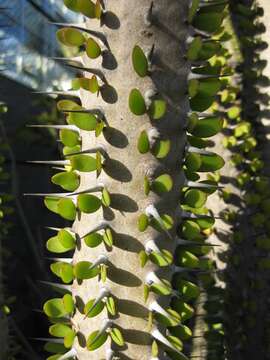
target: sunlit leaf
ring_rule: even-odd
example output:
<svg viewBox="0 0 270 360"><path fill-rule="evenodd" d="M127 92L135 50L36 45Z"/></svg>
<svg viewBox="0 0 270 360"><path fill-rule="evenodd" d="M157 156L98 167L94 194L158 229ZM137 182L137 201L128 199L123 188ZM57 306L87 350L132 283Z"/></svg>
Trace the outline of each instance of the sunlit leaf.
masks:
<svg viewBox="0 0 270 360"><path fill-rule="evenodd" d="M71 113L69 118L70 122L71 123L77 126L79 129L88 131L92 131L96 129L97 123L97 119L95 115L94 114L84 113Z"/></svg>
<svg viewBox="0 0 270 360"><path fill-rule="evenodd" d="M137 147L140 153L143 154L147 153L150 149L150 144L147 133L146 131L142 131L138 140Z"/></svg>
<svg viewBox="0 0 270 360"><path fill-rule="evenodd" d="M85 261L80 261L82 262L78 262L74 267L74 274L76 278L82 280L86 279L90 279L98 275L100 271L98 267L95 267L91 269L92 263Z"/></svg>
<svg viewBox="0 0 270 360"><path fill-rule="evenodd" d="M149 113L152 119L156 120L160 119L165 115L167 107L166 102L163 100L153 100L151 103L149 110Z"/></svg>
<svg viewBox="0 0 270 360"><path fill-rule="evenodd" d="M97 299L90 299L86 304L84 308L84 314L88 316L86 317L92 318L100 314L103 310L105 306L104 302L103 301L99 301L93 308L93 306L96 300Z"/></svg>
<svg viewBox="0 0 270 360"><path fill-rule="evenodd" d="M195 208L201 208L205 203L207 199L207 195L202 191L195 189L189 189L191 190L187 190L184 195L184 203L190 207Z"/></svg>
<svg viewBox="0 0 270 360"><path fill-rule="evenodd" d="M125 344L123 336L121 332L118 328L114 327L113 327L110 332L110 336L111 336L113 342L119 346L121 347Z"/></svg>
<svg viewBox="0 0 270 360"><path fill-rule="evenodd" d="M144 77L147 75L148 71L148 62L147 58L144 53L142 49L137 45L133 48L132 59L134 69L136 72L140 77Z"/></svg>
<svg viewBox="0 0 270 360"><path fill-rule="evenodd" d="M77 200L77 205L80 210L84 213L88 213L87 214L95 212L101 207L101 200L97 197L93 195L89 194L79 194Z"/></svg>
<svg viewBox="0 0 270 360"><path fill-rule="evenodd" d="M64 306L63 302L61 298L55 298L50 300L49 300L44 304L43 309L46 315L51 318L59 318L64 316L68 313L67 312Z"/></svg>
<svg viewBox="0 0 270 360"><path fill-rule="evenodd" d="M92 59L94 59L98 58L101 54L101 49L99 45L94 39L90 37L90 38L87 39L86 44L86 52L88 57Z"/></svg>
<svg viewBox="0 0 270 360"><path fill-rule="evenodd" d="M87 348L89 351L93 351L99 348L107 341L108 335L106 332L100 334L98 330L90 334L90 335L87 340Z"/></svg>
<svg viewBox="0 0 270 360"><path fill-rule="evenodd" d="M92 18L96 18L96 11L94 2L90 0L77 0L77 6L80 12L87 17Z"/></svg>
<svg viewBox="0 0 270 360"><path fill-rule="evenodd" d="M65 198L61 198L58 202L57 206L58 210L58 214L61 215L64 219L73 221L76 217L76 207L74 203L71 199Z"/></svg>
<svg viewBox="0 0 270 360"><path fill-rule="evenodd" d="M57 38L63 45L73 47L78 47L82 46L85 42L86 39L85 38L83 34L79 30L72 28L65 27L67 28L63 28L57 31L56 36L57 34Z"/></svg>
<svg viewBox="0 0 270 360"><path fill-rule="evenodd" d="M97 167L97 164L96 159L88 155L82 155L75 155L71 157L70 158L71 165L73 169L83 172L88 172L95 171Z"/></svg>
<svg viewBox="0 0 270 360"><path fill-rule="evenodd" d="M103 239L103 236L98 233L92 233L84 237L85 244L89 247L93 248L98 246L102 243Z"/></svg>
<svg viewBox="0 0 270 360"><path fill-rule="evenodd" d="M157 157L155 158L161 159L166 157L170 151L171 147L171 143L170 140L161 140L156 143L153 149L153 154Z"/></svg>
<svg viewBox="0 0 270 360"><path fill-rule="evenodd" d="M60 186L65 190L72 192L76 190L79 187L80 183L80 177L76 172L72 171L68 172L61 172L53 176L51 179L53 183Z"/></svg>
<svg viewBox="0 0 270 360"><path fill-rule="evenodd" d="M171 191L173 184L172 178L171 176L167 174L162 174L164 175L161 175L154 180L152 184L152 190L158 193L162 194L162 193Z"/></svg>
<svg viewBox="0 0 270 360"><path fill-rule="evenodd" d="M144 115L146 112L146 106L144 98L141 93L138 89L134 89L130 92L129 99L129 107L132 113L138 116Z"/></svg>
<svg viewBox="0 0 270 360"><path fill-rule="evenodd" d="M60 139L62 143L66 146L71 147L73 147L79 144L80 144L80 137L78 133L78 132L71 130L67 129L64 129L60 130Z"/></svg>
<svg viewBox="0 0 270 360"><path fill-rule="evenodd" d="M138 228L140 232L144 232L147 228L149 224L149 219L147 215L146 214L142 214L139 216L138 223Z"/></svg>

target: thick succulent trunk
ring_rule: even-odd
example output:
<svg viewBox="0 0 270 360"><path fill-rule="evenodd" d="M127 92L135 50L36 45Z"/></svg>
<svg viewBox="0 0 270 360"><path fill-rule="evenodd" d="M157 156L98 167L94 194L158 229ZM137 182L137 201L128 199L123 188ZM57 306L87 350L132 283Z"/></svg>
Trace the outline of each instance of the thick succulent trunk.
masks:
<svg viewBox="0 0 270 360"><path fill-rule="evenodd" d="M203 149L211 144L205 138L211 137L222 129L223 119L205 112L214 103L216 94L227 84L221 82L222 69L204 61L223 51L219 41L211 40L211 34L221 29L226 3L169 0L140 0L135 2L119 1L63 0L68 7L89 17L84 24L57 24L64 27L57 32L58 39L64 45L84 52L82 56L63 60L81 73L71 84L81 104L66 100L58 101L58 107L67 117L67 126L55 126L60 132L60 138L64 145L64 161L50 161L44 163L66 166L51 181L71 193L59 194L33 194L45 197L45 204L52 211L71 221L75 220L72 229L53 229L59 233L47 242L47 249L54 253L64 253L75 249L73 258L56 259L51 271L69 285L63 289L72 292L62 298L48 300L43 307L50 319L68 317L68 326L60 323L50 326L50 335L64 338L64 348L49 339L46 349L60 355L71 349L61 360L74 356L80 360L89 359L188 359L183 353L191 350L182 343L192 336L192 331L185 325L195 311L190 305L199 295L200 285L212 280L206 276L196 277L195 273L212 269L212 264L202 257L211 249L205 242L215 221L214 216L204 207L208 196L217 189L217 181L194 183L201 178L196 172L214 172L224 166L223 158ZM199 66L191 71L191 64ZM73 91L63 95L75 95Z"/></svg>
<svg viewBox="0 0 270 360"><path fill-rule="evenodd" d="M108 260L108 280L103 284L97 277L79 283L75 280L72 287L72 294L86 303L99 295L104 287L117 299L118 315L111 321L120 328L127 346L121 353L121 358L146 360L151 358L151 346L153 340L149 331L148 321L149 307L158 295L150 295L148 301L144 303L144 285L149 274L159 268L149 261L144 268L141 267L139 253L144 250L147 242L153 240L161 248L174 252L176 244L175 240L176 226L179 222L179 199L182 182L181 165L185 140L183 129L187 108L186 84L187 72L187 62L182 58L188 30L184 22L187 16L187 1L171 0L159 0L155 1L150 25L146 20L151 4L151 0L142 0L132 1L120 0L106 2L105 23L102 28L97 20L87 20L87 29L104 32L112 55L108 62L100 57L94 61L83 55L82 61L85 67L101 69L107 82L114 88L105 87L100 97L81 91L82 106L87 109L102 108L108 123L103 136L96 138L93 133L82 131L82 150L103 146L106 152L104 167L98 180L95 173L82 173L80 190L85 190L102 183L111 194L111 208L104 208L93 214L84 214L74 223L74 229L82 237L103 221L107 221L113 232L114 244L112 251L108 252L103 245L93 249L86 246L83 240L74 255L74 263L81 261L89 261L93 263L101 256L105 255ZM167 104L167 112L161 120L150 120L148 115L136 116L129 110L129 94L135 87L144 94L153 89ZM140 154L137 148L138 140L142 131L149 131L152 127L161 134L163 139L171 140L170 154L163 160L158 159L150 153ZM169 214L174 222L170 240L166 232L160 232L149 226L144 233L138 230L138 218L150 206L154 206L160 214ZM150 76L140 78L132 67L132 53L135 45L139 45L146 54L154 45L153 64ZM86 319L77 311L72 319L85 339L94 331L99 330L108 319L107 313L103 310L95 319ZM164 173L171 175L173 182L173 190L160 197L152 191L147 197L144 191L144 176L152 180ZM110 342L90 354L88 350L78 341L75 346L79 360L106 358L106 350L110 349ZM160 277L170 279L172 275L172 267L167 267L159 270ZM165 306L168 298L164 297L160 304Z"/></svg>

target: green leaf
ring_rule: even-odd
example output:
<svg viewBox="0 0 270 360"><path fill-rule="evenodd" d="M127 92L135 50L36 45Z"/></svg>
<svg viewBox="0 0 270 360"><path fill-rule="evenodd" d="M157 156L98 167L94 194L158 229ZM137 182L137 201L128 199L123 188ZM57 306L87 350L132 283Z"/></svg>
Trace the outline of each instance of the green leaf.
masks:
<svg viewBox="0 0 270 360"><path fill-rule="evenodd" d="M153 149L153 154L154 154L156 158L161 159L166 157L170 151L171 147L171 143L170 140L161 140L156 143Z"/></svg>
<svg viewBox="0 0 270 360"><path fill-rule="evenodd" d="M74 147L64 147L63 150L63 155L66 156L72 155L81 151L81 147L82 146L78 145Z"/></svg>
<svg viewBox="0 0 270 360"><path fill-rule="evenodd" d="M57 102L57 109L60 111L69 110L73 110L77 109L78 110L83 108L78 104L75 102L71 100L68 100L64 99L66 100L61 100Z"/></svg>
<svg viewBox="0 0 270 360"><path fill-rule="evenodd" d="M92 18L96 18L96 11L94 2L90 0L77 0L77 6L80 12L87 17Z"/></svg>
<svg viewBox="0 0 270 360"><path fill-rule="evenodd" d="M181 279L178 284L178 289L183 298L184 301L190 301L190 300L198 298L198 297L200 294L200 288L192 282Z"/></svg>
<svg viewBox="0 0 270 360"><path fill-rule="evenodd" d="M184 322L188 320L193 317L194 313L194 309L188 304L181 300L176 298L174 298L173 300L172 298L172 302L171 306L174 307L172 308L178 312L181 318L182 322Z"/></svg>
<svg viewBox="0 0 270 360"><path fill-rule="evenodd" d="M101 54L101 49L99 45L94 39L90 37L90 38L87 39L86 46L86 52L88 57L92 59L94 59L98 58Z"/></svg>
<svg viewBox="0 0 270 360"><path fill-rule="evenodd" d="M171 176L167 174L163 174L155 179L152 184L152 190L160 194L171 191L171 190L173 186L173 182Z"/></svg>
<svg viewBox="0 0 270 360"><path fill-rule="evenodd" d="M117 313L115 301L113 297L111 296L109 296L106 302L106 305L108 313L112 316L116 316Z"/></svg>
<svg viewBox="0 0 270 360"><path fill-rule="evenodd" d="M227 112L229 119L233 120L238 118L240 116L241 112L242 111L240 107L234 106L230 108L229 108Z"/></svg>
<svg viewBox="0 0 270 360"><path fill-rule="evenodd" d="M69 349L72 348L76 335L76 333L73 329L71 332L67 334L64 338L64 346Z"/></svg>
<svg viewBox="0 0 270 360"><path fill-rule="evenodd" d="M73 299L71 295L69 294L65 294L63 297L63 301L64 307L66 311L68 314L72 314L74 312L75 308L74 300Z"/></svg>
<svg viewBox="0 0 270 360"><path fill-rule="evenodd" d="M164 116L166 112L167 106L166 102L163 100L153 100L151 104L149 109L149 113L152 119L156 120L160 119Z"/></svg>
<svg viewBox="0 0 270 360"><path fill-rule="evenodd" d="M72 192L76 190L79 187L80 183L80 176L74 171L70 171L66 172L62 172L54 175L51 179L52 183L53 183L60 186L65 190Z"/></svg>
<svg viewBox="0 0 270 360"><path fill-rule="evenodd" d="M207 195L202 191L195 189L189 189L191 190L187 190L184 195L184 203L190 207L195 208L200 208L205 204L207 199Z"/></svg>
<svg viewBox="0 0 270 360"><path fill-rule="evenodd" d="M149 257L145 251L143 250L141 251L140 251L139 255L141 267L143 268L145 266L149 259Z"/></svg>
<svg viewBox="0 0 270 360"><path fill-rule="evenodd" d="M67 312L64 306L63 302L61 298L56 298L48 300L45 304L44 303L43 309L46 315L51 318L59 318L64 316L68 313Z"/></svg>
<svg viewBox="0 0 270 360"><path fill-rule="evenodd" d="M64 5L69 9L75 12L79 12L79 8L78 5L77 0L64 0Z"/></svg>
<svg viewBox="0 0 270 360"><path fill-rule="evenodd" d="M63 338L67 335L71 333L73 333L73 331L70 326L64 324L58 323L53 325L52 324L49 328L49 331L50 335L55 336L53 337L58 337Z"/></svg>
<svg viewBox="0 0 270 360"><path fill-rule="evenodd" d="M95 16L97 19L101 19L102 14L103 12L101 4L101 0L97 0L96 2L95 9Z"/></svg>
<svg viewBox="0 0 270 360"><path fill-rule="evenodd" d="M152 342L152 346L151 353L153 358L157 358L159 353L159 348L157 343L155 340Z"/></svg>
<svg viewBox="0 0 270 360"><path fill-rule="evenodd" d="M151 286L151 290L155 293L161 296L166 296L171 295L172 289L170 284L169 281L165 280L163 280L161 285L159 282L158 284L154 283Z"/></svg>
<svg viewBox="0 0 270 360"><path fill-rule="evenodd" d="M211 78L209 79L203 79L199 81L198 92L200 95L201 96L209 97L214 96L221 90L221 86L222 84L220 80L218 79Z"/></svg>
<svg viewBox="0 0 270 360"><path fill-rule="evenodd" d="M147 228L149 224L149 219L147 215L145 214L141 214L138 219L138 228L140 232L144 232Z"/></svg>
<svg viewBox="0 0 270 360"><path fill-rule="evenodd" d="M202 149L203 149L211 145L211 143L207 140L197 137L188 135L187 138L189 145L195 147Z"/></svg>
<svg viewBox="0 0 270 360"><path fill-rule="evenodd" d="M184 220L182 224L182 233L184 238L188 240L195 240L199 238L200 236L200 229L199 225L195 222L190 220Z"/></svg>
<svg viewBox="0 0 270 360"><path fill-rule="evenodd" d="M197 12L199 8L200 2L200 0L192 0L191 6L190 6L189 10L188 19L189 23L191 23Z"/></svg>
<svg viewBox="0 0 270 360"><path fill-rule="evenodd" d="M206 60L211 58L215 55L220 51L221 47L220 43L219 43L215 41L209 41L211 40L204 42L202 48L199 53L199 59L202 60Z"/></svg>
<svg viewBox="0 0 270 360"><path fill-rule="evenodd" d="M192 98L194 97L198 94L199 90L199 81L197 79L193 79L188 82L188 92L190 97Z"/></svg>
<svg viewBox="0 0 270 360"><path fill-rule="evenodd" d="M107 272L108 266L104 264L101 264L100 267L100 278L103 283L105 283L107 279Z"/></svg>
<svg viewBox="0 0 270 360"><path fill-rule="evenodd" d="M87 348L89 351L93 351L99 348L107 341L108 335L106 332L100 334L98 330L90 334L90 335L87 340Z"/></svg>
<svg viewBox="0 0 270 360"><path fill-rule="evenodd" d="M71 113L70 116L70 123L76 125L79 129L88 131L92 131L96 129L97 123L97 119L95 115L94 114L84 113Z"/></svg>
<svg viewBox="0 0 270 360"><path fill-rule="evenodd" d="M173 255L168 251L164 249L163 249L159 252L161 253L155 252L151 252L151 254L149 256L152 262L161 267L168 266L173 263Z"/></svg>
<svg viewBox="0 0 270 360"><path fill-rule="evenodd" d="M187 57L190 60L196 61L199 57L200 51L202 49L203 45L203 43L201 37L195 37L193 41L190 44L188 48Z"/></svg>
<svg viewBox="0 0 270 360"><path fill-rule="evenodd" d="M76 207L72 200L70 199L65 198L61 198L58 202L57 206L58 210L58 214L62 216L63 218L67 220L74 221L76 217Z"/></svg>
<svg viewBox="0 0 270 360"><path fill-rule="evenodd" d="M144 290L143 288L144 296L144 302L146 303L149 297L150 291L150 286L146 285L144 285Z"/></svg>
<svg viewBox="0 0 270 360"><path fill-rule="evenodd" d="M47 342L44 347L44 350L47 352L51 353L64 354L66 351L67 350L64 345L59 343Z"/></svg>
<svg viewBox="0 0 270 360"><path fill-rule="evenodd" d="M112 232L110 228L107 228L105 231L105 232L103 236L103 240L106 245L110 248L112 248L113 244L113 237Z"/></svg>
<svg viewBox="0 0 270 360"><path fill-rule="evenodd" d="M93 306L96 300L97 299L92 299L88 301L84 308L84 314L87 315L88 318L92 318L100 314L103 310L105 306L105 305L103 301L99 301L93 308Z"/></svg>
<svg viewBox="0 0 270 360"><path fill-rule="evenodd" d="M80 261L82 262L78 262L74 267L74 274L77 279L82 280L86 279L90 279L98 275L100 271L98 267L95 267L91 269L92 263L90 262L84 261Z"/></svg>
<svg viewBox="0 0 270 360"><path fill-rule="evenodd" d="M97 93L99 90L99 83L97 78L98 77L94 75L90 78L84 78L86 77L79 78L80 83L80 87L87 91L89 91L92 93Z"/></svg>
<svg viewBox="0 0 270 360"><path fill-rule="evenodd" d="M179 351L182 351L183 349L183 344L181 340L177 337L173 336L167 336L168 341L173 345L173 347Z"/></svg>
<svg viewBox="0 0 270 360"><path fill-rule="evenodd" d="M73 147L79 144L80 144L80 137L78 133L78 132L71 130L66 129L62 129L61 131L60 129L60 139L62 143L66 146L71 147Z"/></svg>
<svg viewBox="0 0 270 360"><path fill-rule="evenodd" d="M56 35L59 42L60 41L63 45L67 46L72 47L78 47L82 46L85 42L86 40L84 36L79 30L72 28L65 27L57 31Z"/></svg>
<svg viewBox="0 0 270 360"><path fill-rule="evenodd" d="M80 210L81 211L88 214L96 212L101 206L101 200L97 197L93 195L87 194L79 194L77 200L77 205Z"/></svg>
<svg viewBox="0 0 270 360"><path fill-rule="evenodd" d="M192 135L203 138L207 138L215 135L221 131L223 127L223 123L224 123L223 119L219 117L207 117L209 118L205 118L198 121L191 131L189 131Z"/></svg>
<svg viewBox="0 0 270 360"><path fill-rule="evenodd" d="M199 266L199 261L198 257L193 254L192 252L185 250L179 250L181 251L177 251L177 259L179 263L180 266L188 268L198 268Z"/></svg>
<svg viewBox="0 0 270 360"><path fill-rule="evenodd" d="M85 244L89 247L94 248L98 246L102 243L103 240L103 236L98 233L92 233L88 235L84 238Z"/></svg>
<svg viewBox="0 0 270 360"><path fill-rule="evenodd" d="M98 137L100 136L103 131L103 130L105 127L105 123L103 121L99 121L97 124L95 131L95 136Z"/></svg>
<svg viewBox="0 0 270 360"><path fill-rule="evenodd" d="M201 94L197 94L196 96L190 99L190 106L192 110L193 111L202 112L208 109L212 105L215 100L215 97L209 96L202 96Z"/></svg>
<svg viewBox="0 0 270 360"><path fill-rule="evenodd" d="M138 116L144 115L146 112L146 106L144 98L141 93L138 89L134 89L130 92L129 99L129 105L130 111L134 114Z"/></svg>
<svg viewBox="0 0 270 360"><path fill-rule="evenodd" d="M145 176L144 179L144 189L145 195L146 195L148 196L150 192L151 188L150 179L149 181L148 177Z"/></svg>
<svg viewBox="0 0 270 360"><path fill-rule="evenodd" d="M49 251L53 253L63 253L72 250L64 246L63 245L61 242L59 237L57 236L53 236L55 237L52 237L47 241L46 246Z"/></svg>
<svg viewBox="0 0 270 360"><path fill-rule="evenodd" d="M70 231L63 229L61 229L58 233L57 238L58 236L59 241L63 247L70 250L75 248L76 244L76 240L75 235L73 235Z"/></svg>
<svg viewBox="0 0 270 360"><path fill-rule="evenodd" d="M202 230L210 229L210 228L214 226L215 222L215 218L207 217L209 218L202 218L196 219L197 224L199 225Z"/></svg>
<svg viewBox="0 0 270 360"><path fill-rule="evenodd" d="M97 163L96 159L88 155L75 155L71 157L70 156L70 160L72 168L81 172L88 172L95 171L97 168Z"/></svg>
<svg viewBox="0 0 270 360"><path fill-rule="evenodd" d="M141 154L145 154L145 153L149 152L150 148L150 144L147 133L144 129L144 131L142 131L138 140L137 147L139 151Z"/></svg>
<svg viewBox="0 0 270 360"><path fill-rule="evenodd" d="M58 214L58 204L59 198L55 197L51 197L47 196L46 198L45 196L44 202L45 206L51 211L57 214Z"/></svg>
<svg viewBox="0 0 270 360"><path fill-rule="evenodd" d="M223 18L223 13L203 13L201 14L197 14L193 22L193 26L200 30L211 33L217 32L220 28L222 24Z"/></svg>
<svg viewBox="0 0 270 360"><path fill-rule="evenodd" d="M173 226L173 219L170 215L166 214L163 214L159 217L161 217L161 221L159 221L156 219L151 219L151 224L156 230L160 232L164 231L164 228L168 230L170 230Z"/></svg>
<svg viewBox="0 0 270 360"><path fill-rule="evenodd" d="M57 276L61 278L64 283L68 284L72 282L73 280L73 269L72 265L67 263L61 262L52 263L50 267L52 272Z"/></svg>
<svg viewBox="0 0 270 360"><path fill-rule="evenodd" d="M120 330L119 329L114 327L114 328L111 329L110 334L112 341L116 344L121 347L125 345L124 339Z"/></svg>
<svg viewBox="0 0 270 360"><path fill-rule="evenodd" d="M185 160L185 164L188 170L192 172L195 172L199 170L201 166L202 162L200 154L194 153L193 154L192 152L187 154Z"/></svg>
<svg viewBox="0 0 270 360"><path fill-rule="evenodd" d="M111 205L111 198L109 193L107 189L105 187L102 192L102 202L103 206L108 207Z"/></svg>
<svg viewBox="0 0 270 360"><path fill-rule="evenodd" d="M202 164L199 171L204 172L214 172L220 169L224 166L225 162L223 158L222 157L214 153L210 155L201 155Z"/></svg>
<svg viewBox="0 0 270 360"><path fill-rule="evenodd" d="M140 77L144 77L147 76L148 72L148 62L147 58L144 53L142 49L137 45L133 48L132 56L132 60L134 69L136 72Z"/></svg>

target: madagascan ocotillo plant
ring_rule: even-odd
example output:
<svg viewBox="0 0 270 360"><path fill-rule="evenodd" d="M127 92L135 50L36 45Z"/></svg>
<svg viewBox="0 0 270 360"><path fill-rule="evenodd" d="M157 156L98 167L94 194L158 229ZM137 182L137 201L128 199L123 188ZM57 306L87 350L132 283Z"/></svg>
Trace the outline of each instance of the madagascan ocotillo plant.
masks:
<svg viewBox="0 0 270 360"><path fill-rule="evenodd" d="M197 1L159 0L117 1L65 0L65 4L70 10L84 15L85 22L78 24L58 24L57 39L73 56L58 59L81 74L71 82L71 90L53 92L66 97L57 102L58 109L65 114L67 125L56 125L63 146L63 159L44 162L57 169L51 181L67 192L34 195L43 196L47 208L70 222L70 226L62 229L51 226L54 236L47 241L47 250L65 257L52 258L51 271L64 282L51 284L63 294L44 303L44 311L52 323L48 332L57 339L48 338L44 349L53 354L48 359L187 359L192 331L188 323L194 312L192 305L200 292L199 279L201 274L211 270L210 264L202 257L211 247L206 241L208 232L214 224L214 216L205 207L207 197L219 187L215 181L200 180L199 172L215 172L225 164L220 156L205 149L210 143L207 139L222 130L223 120L219 115L207 111L215 101L216 94L224 87L222 66L212 65L210 61L221 49L219 36L223 33L222 24L226 7L226 1L203 2Z"/></svg>

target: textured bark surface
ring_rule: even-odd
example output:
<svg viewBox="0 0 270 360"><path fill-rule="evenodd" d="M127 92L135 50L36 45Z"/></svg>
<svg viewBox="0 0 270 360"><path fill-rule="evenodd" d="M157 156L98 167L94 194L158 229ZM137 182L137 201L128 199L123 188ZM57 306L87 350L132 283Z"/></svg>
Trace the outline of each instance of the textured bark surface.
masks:
<svg viewBox="0 0 270 360"><path fill-rule="evenodd" d="M95 174L81 174L81 190L88 189L98 183L103 183L112 195L112 204L110 208L88 215L83 215L74 223L74 228L81 237L103 220L109 221L113 230L114 240L113 250L108 253L103 245L93 249L87 248L82 239L80 249L76 250L74 257L74 265L79 261L94 262L100 255L106 254L109 260L108 279L104 285L96 278L84 281L81 285L74 281L73 294L76 299L82 299L84 303L98 296L102 287L108 288L117 300L119 315L113 320L122 331L127 347L117 355L121 359L138 359L145 360L151 358L151 338L147 323L148 307L153 297L145 304L143 298L143 285L147 274L158 267L149 262L143 270L140 266L139 254L148 240L155 240L160 247L173 251L175 247L174 241L169 239L167 235L156 231L150 226L143 234L139 232L137 226L138 218L150 204L155 204L160 214L171 214L175 223L171 233L174 239L177 223L179 223L179 198L182 179L181 166L185 137L182 130L187 110L186 81L188 67L183 57L187 28L184 24L188 8L188 1L170 0L155 0L153 12L153 22L150 27L145 24L144 17L151 4L150 0L129 1L125 0L111 0L106 2L107 13L105 17L105 23L101 28L97 20L87 20L87 28L104 33L107 39L112 55L115 59L115 68L111 69L113 62L101 57L95 62L83 56L83 62L86 67L101 69L107 81L115 89L104 88L101 96L91 95L87 92L81 92L82 104L87 110L101 107L104 111L109 126L99 138L95 138L94 134L82 131L82 149L86 150L103 144L109 156L97 181ZM150 122L148 115L136 116L131 113L128 106L129 93L134 88L139 88L142 94L154 87L167 103L167 114L160 120ZM100 329L106 317L105 311L93 319L83 320L84 316L77 310L73 320L82 335L75 346L80 360L89 359L106 359L106 351L110 346L109 339L106 345L91 353L86 349L84 341L93 331ZM141 155L136 148L140 132L153 126L158 129L163 138L171 140L171 149L169 154L164 160L160 161L150 154ZM138 44L146 52L155 44L153 72L150 77L139 78L133 68L131 59L133 47ZM173 191L160 197L151 192L148 197L144 194L143 181L145 173L159 175L168 172L172 177L174 182ZM171 278L171 269L167 268L158 272L164 278ZM86 72L85 76L92 75Z"/></svg>

